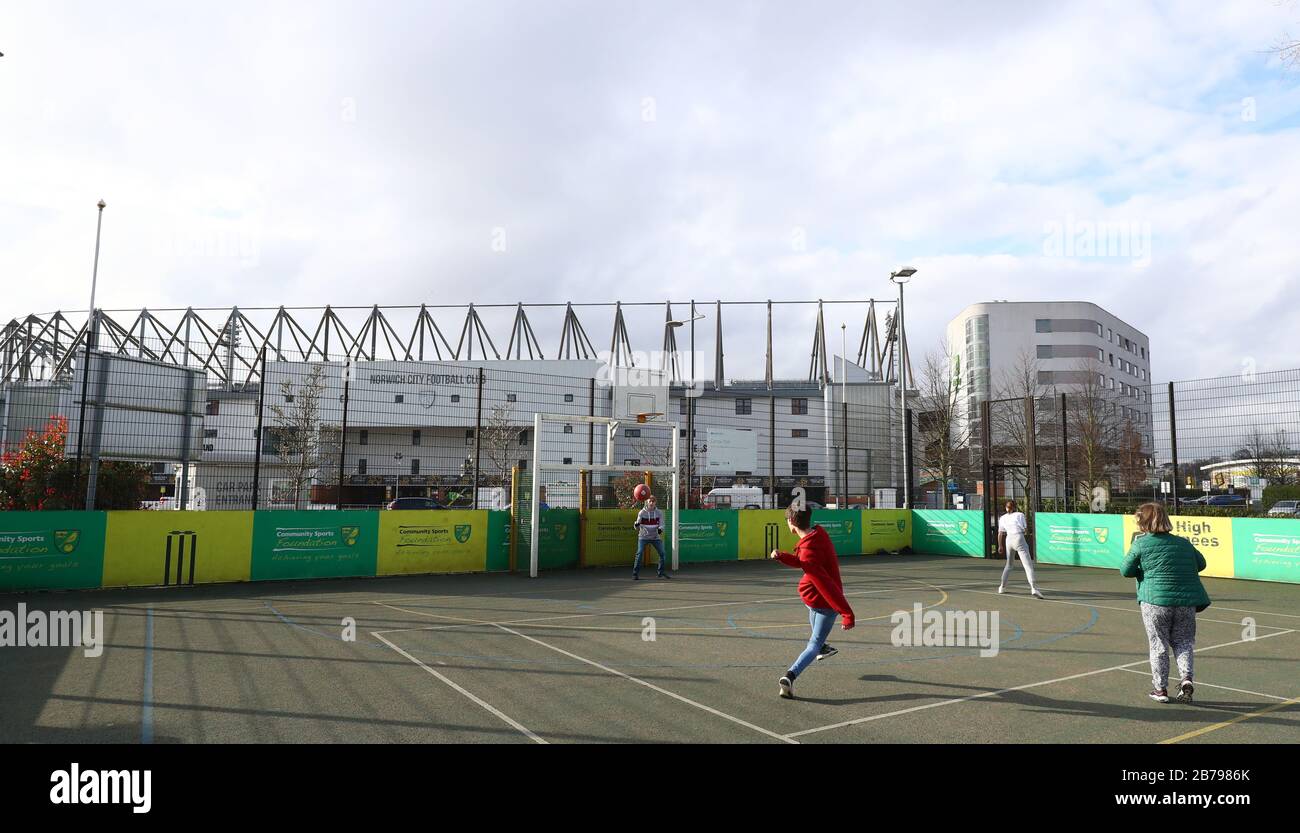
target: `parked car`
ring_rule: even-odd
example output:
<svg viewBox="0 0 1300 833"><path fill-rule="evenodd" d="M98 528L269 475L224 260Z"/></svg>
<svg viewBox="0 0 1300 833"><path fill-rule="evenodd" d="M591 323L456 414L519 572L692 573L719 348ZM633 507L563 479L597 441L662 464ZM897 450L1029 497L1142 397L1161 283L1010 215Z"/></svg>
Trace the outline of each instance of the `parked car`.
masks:
<svg viewBox="0 0 1300 833"><path fill-rule="evenodd" d="M1230 507L1239 506L1244 507L1248 504L1245 495L1229 494L1211 496L1206 503L1207 506L1226 506Z"/></svg>
<svg viewBox="0 0 1300 833"><path fill-rule="evenodd" d="M389 510L439 510L445 508L440 505L433 498L423 497L400 497L388 503L385 508Z"/></svg>
<svg viewBox="0 0 1300 833"><path fill-rule="evenodd" d="M1300 501L1294 500L1282 500L1274 504L1269 510L1267 514L1271 517L1296 517L1300 516Z"/></svg>

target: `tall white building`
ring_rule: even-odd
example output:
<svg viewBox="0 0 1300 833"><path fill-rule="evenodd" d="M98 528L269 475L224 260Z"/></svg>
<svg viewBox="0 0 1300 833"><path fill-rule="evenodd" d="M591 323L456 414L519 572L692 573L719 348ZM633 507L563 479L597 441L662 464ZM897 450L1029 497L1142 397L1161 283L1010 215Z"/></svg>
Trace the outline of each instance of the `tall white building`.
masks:
<svg viewBox="0 0 1300 833"><path fill-rule="evenodd" d="M1151 352L1148 335L1092 302L1071 301L1023 302L999 301L969 305L949 323L946 332L948 347L958 364L964 387L964 402L957 412L965 421L978 422L980 401L1007 395L1008 377L1025 367L1033 370L1038 395L1100 392L1121 421L1133 426L1145 451L1152 449Z"/></svg>

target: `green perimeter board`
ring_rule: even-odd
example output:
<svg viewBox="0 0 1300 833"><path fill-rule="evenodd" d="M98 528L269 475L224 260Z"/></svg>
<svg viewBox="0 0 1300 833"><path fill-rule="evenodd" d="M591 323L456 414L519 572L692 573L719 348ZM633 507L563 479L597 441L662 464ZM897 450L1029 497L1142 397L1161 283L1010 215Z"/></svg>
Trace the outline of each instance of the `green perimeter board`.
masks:
<svg viewBox="0 0 1300 833"><path fill-rule="evenodd" d="M76 589L99 588L102 583L106 522L107 514L101 511L15 511L0 513L0 591L48 589Z"/></svg>
<svg viewBox="0 0 1300 833"><path fill-rule="evenodd" d="M564 569L577 567L579 562L580 514L578 509L557 508L541 510L539 525L539 569ZM529 518L521 518L521 538L517 558L517 569L528 570L530 555L528 536Z"/></svg>
<svg viewBox="0 0 1300 833"><path fill-rule="evenodd" d="M821 526L827 533L831 540L837 555L862 555L862 510L847 510L815 509L812 514L812 524Z"/></svg>
<svg viewBox="0 0 1300 833"><path fill-rule="evenodd" d="M679 545L679 563L693 563L738 560L739 525L738 510L707 510L681 510L678 523ZM670 516L666 513L665 520L671 530Z"/></svg>
<svg viewBox="0 0 1300 833"><path fill-rule="evenodd" d="M511 515L510 511L489 510L487 526L487 546L486 569L489 572L509 570L510 562L510 531Z"/></svg>
<svg viewBox="0 0 1300 833"><path fill-rule="evenodd" d="M322 510L308 511L269 510L256 512L254 520L251 577L252 581L368 576L376 575L379 513L374 511Z"/></svg>
<svg viewBox="0 0 1300 833"><path fill-rule="evenodd" d="M971 510L913 510L914 528L911 546L917 553L927 554L984 557L983 540L984 512Z"/></svg>
<svg viewBox="0 0 1300 833"><path fill-rule="evenodd" d="M1256 519L1234 518L1232 522L1234 578L1300 583L1300 520L1288 519Z"/></svg>
<svg viewBox="0 0 1300 833"><path fill-rule="evenodd" d="M1125 548L1123 538L1123 515L1094 514L1037 513L1035 520L1035 559L1045 563L1117 569L1123 560Z"/></svg>
<svg viewBox="0 0 1300 833"><path fill-rule="evenodd" d="M634 526L639 509L598 509L588 511L584 534L584 562L586 566L630 566L634 563L638 542L638 533ZM671 512L662 510L664 529L660 532L666 558L671 562ZM647 551L645 566L657 564L658 552L651 546Z"/></svg>

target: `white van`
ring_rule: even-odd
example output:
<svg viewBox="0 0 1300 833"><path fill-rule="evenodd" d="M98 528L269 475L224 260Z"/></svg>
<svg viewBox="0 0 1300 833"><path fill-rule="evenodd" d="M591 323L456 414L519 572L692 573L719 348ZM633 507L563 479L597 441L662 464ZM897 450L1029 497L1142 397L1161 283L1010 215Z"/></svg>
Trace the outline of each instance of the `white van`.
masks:
<svg viewBox="0 0 1300 833"><path fill-rule="evenodd" d="M772 501L772 496L764 492L762 488L755 486L741 486L737 487L712 488L703 499L703 507L720 509L773 508Z"/></svg>

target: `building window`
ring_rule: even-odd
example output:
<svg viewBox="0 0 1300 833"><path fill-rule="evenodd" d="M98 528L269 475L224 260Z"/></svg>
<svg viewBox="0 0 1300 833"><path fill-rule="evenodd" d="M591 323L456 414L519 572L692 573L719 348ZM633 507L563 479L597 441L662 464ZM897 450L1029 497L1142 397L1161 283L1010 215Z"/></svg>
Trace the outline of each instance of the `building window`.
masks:
<svg viewBox="0 0 1300 833"><path fill-rule="evenodd" d="M528 443L528 433L526 430L520 432L519 439L519 446L526 446Z"/></svg>
<svg viewBox="0 0 1300 833"><path fill-rule="evenodd" d="M467 429L465 432L465 438L468 442L473 440L475 435L473 429Z"/></svg>
<svg viewBox="0 0 1300 833"><path fill-rule="evenodd" d="M641 438L641 429L625 429L624 436L629 438L634 437Z"/></svg>
<svg viewBox="0 0 1300 833"><path fill-rule="evenodd" d="M507 394L506 399L507 402L513 403L517 401L516 394Z"/></svg>
<svg viewBox="0 0 1300 833"><path fill-rule="evenodd" d="M410 475L420 475L420 462L418 458L412 458L410 468Z"/></svg>
<svg viewBox="0 0 1300 833"><path fill-rule="evenodd" d="M528 463L527 459L520 459L517 463L518 467L520 471L526 471L528 467Z"/></svg>
<svg viewBox="0 0 1300 833"><path fill-rule="evenodd" d="M574 400L574 394L564 394L564 401L567 403L572 403Z"/></svg>
<svg viewBox="0 0 1300 833"><path fill-rule="evenodd" d="M363 446L368 444L368 430L359 430L359 444Z"/></svg>
<svg viewBox="0 0 1300 833"><path fill-rule="evenodd" d="M358 473L363 475L367 473L367 460L364 458L359 458L357 464L357 469Z"/></svg>
<svg viewBox="0 0 1300 833"><path fill-rule="evenodd" d="M1114 334L1113 329L1107 328L1107 342L1114 344Z"/></svg>
<svg viewBox="0 0 1300 833"><path fill-rule="evenodd" d="M1037 358L1042 359L1049 359L1053 358L1052 345L1037 345Z"/></svg>
<svg viewBox="0 0 1300 833"><path fill-rule="evenodd" d="M793 476L807 476L809 471L808 460L804 459L800 460L796 459L791 461L791 472Z"/></svg>
<svg viewBox="0 0 1300 833"><path fill-rule="evenodd" d="M808 402L807 398L795 398L791 400L792 409L791 413L795 415L808 415Z"/></svg>
<svg viewBox="0 0 1300 833"><path fill-rule="evenodd" d="M1104 337L1103 326L1099 323L1097 323L1097 335L1100 337Z"/></svg>
<svg viewBox="0 0 1300 833"><path fill-rule="evenodd" d="M1145 361L1146 357L1146 354L1145 347L1141 347L1141 356Z"/></svg>
<svg viewBox="0 0 1300 833"><path fill-rule="evenodd" d="M735 401L735 413L738 415L747 415L752 414L752 400L749 398L737 398Z"/></svg>
<svg viewBox="0 0 1300 833"><path fill-rule="evenodd" d="M1098 362L1105 362L1105 351L1098 347L1097 353L1098 351Z"/></svg>
<svg viewBox="0 0 1300 833"><path fill-rule="evenodd" d="M292 403L296 400L293 394L286 394L284 398L285 403Z"/></svg>
<svg viewBox="0 0 1300 833"><path fill-rule="evenodd" d="M1109 364L1113 368L1115 364L1114 357L1113 353L1108 354Z"/></svg>
<svg viewBox="0 0 1300 833"><path fill-rule="evenodd" d="M404 404L404 394L394 394L394 404Z"/></svg>
<svg viewBox="0 0 1300 833"><path fill-rule="evenodd" d="M420 446L422 443L422 434L421 430L412 430L412 446Z"/></svg>
<svg viewBox="0 0 1300 833"><path fill-rule="evenodd" d="M810 435L808 429L792 429L791 434L791 438L806 438Z"/></svg>
<svg viewBox="0 0 1300 833"><path fill-rule="evenodd" d="M679 402L679 414L685 415L688 411L688 398L682 398Z"/></svg>
<svg viewBox="0 0 1300 833"><path fill-rule="evenodd" d="M1036 319L1035 326L1037 333L1052 333L1052 323L1050 319Z"/></svg>
<svg viewBox="0 0 1300 833"><path fill-rule="evenodd" d="M562 433L569 434L573 434L573 426L570 424L564 424Z"/></svg>
<svg viewBox="0 0 1300 833"><path fill-rule="evenodd" d="M571 465L573 461L573 458L569 457L565 457L564 459L563 457L563 464L567 465Z"/></svg>
<svg viewBox="0 0 1300 833"><path fill-rule="evenodd" d="M1037 384L1042 385L1050 385L1054 384L1054 376L1053 371L1037 371Z"/></svg>
<svg viewBox="0 0 1300 833"><path fill-rule="evenodd" d="M624 465L633 467L642 465L639 459L632 458L628 458L624 460Z"/></svg>
<svg viewBox="0 0 1300 833"><path fill-rule="evenodd" d="M204 429L204 438L216 438L218 434L217 429Z"/></svg>
<svg viewBox="0 0 1300 833"><path fill-rule="evenodd" d="M450 398L451 403L456 403L460 402L460 394L453 394Z"/></svg>
<svg viewBox="0 0 1300 833"><path fill-rule="evenodd" d="M206 405L206 416L214 416L219 414L219 402L215 400L209 400Z"/></svg>

